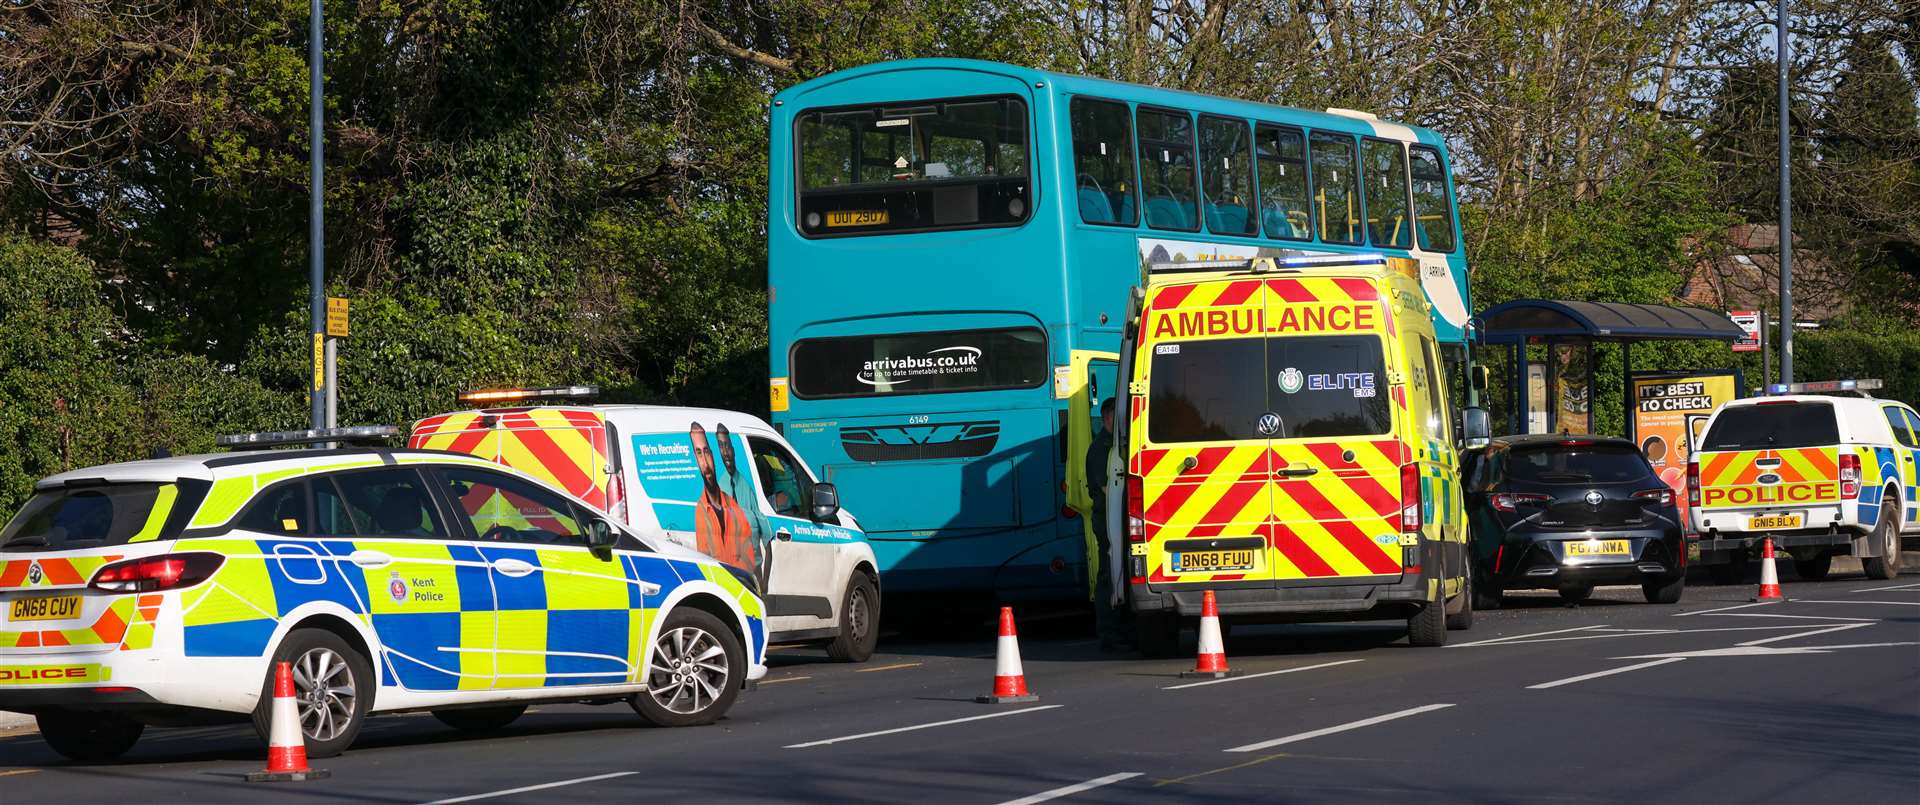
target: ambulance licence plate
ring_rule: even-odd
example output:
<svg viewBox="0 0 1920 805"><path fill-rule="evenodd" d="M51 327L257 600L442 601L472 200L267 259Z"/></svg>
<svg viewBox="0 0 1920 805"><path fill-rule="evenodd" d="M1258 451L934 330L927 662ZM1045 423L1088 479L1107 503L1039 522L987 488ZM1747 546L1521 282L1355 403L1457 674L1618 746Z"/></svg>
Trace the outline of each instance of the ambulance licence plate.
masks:
<svg viewBox="0 0 1920 805"><path fill-rule="evenodd" d="M1804 521L1802 514L1780 514L1776 515L1760 515L1751 517L1749 530L1755 531L1777 529L1794 529L1802 527Z"/></svg>
<svg viewBox="0 0 1920 805"><path fill-rule="evenodd" d="M1178 552L1172 554L1173 571L1178 573L1247 570L1254 568L1254 551L1249 549L1229 550Z"/></svg>
<svg viewBox="0 0 1920 805"><path fill-rule="evenodd" d="M1565 543L1565 556L1570 557L1620 555L1628 555L1630 551L1630 544L1628 540L1588 540L1569 542Z"/></svg>
<svg viewBox="0 0 1920 805"><path fill-rule="evenodd" d="M890 219L888 211L884 210L856 210L854 211L827 211L826 216L826 225L831 228L836 227L882 225L889 223Z"/></svg>
<svg viewBox="0 0 1920 805"><path fill-rule="evenodd" d="M13 622L69 619L79 614L82 596L78 595L32 597L15 600L11 606L9 618Z"/></svg>

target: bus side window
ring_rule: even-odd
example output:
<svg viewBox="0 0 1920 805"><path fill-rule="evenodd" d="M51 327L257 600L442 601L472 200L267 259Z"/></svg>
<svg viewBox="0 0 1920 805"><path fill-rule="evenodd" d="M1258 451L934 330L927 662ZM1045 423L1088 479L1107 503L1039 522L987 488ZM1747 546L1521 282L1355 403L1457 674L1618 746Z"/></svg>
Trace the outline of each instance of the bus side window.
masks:
<svg viewBox="0 0 1920 805"><path fill-rule="evenodd" d="M1135 225L1137 220L1134 202L1134 168L1133 137L1128 109L1124 103L1076 97L1070 103L1070 109L1078 202L1082 220L1089 223Z"/></svg>
<svg viewBox="0 0 1920 805"><path fill-rule="evenodd" d="M1455 245L1451 205L1445 168L1437 149L1427 146L1413 146L1410 150L1413 200L1420 248L1428 251L1451 252Z"/></svg>
<svg viewBox="0 0 1920 805"><path fill-rule="evenodd" d="M1363 141L1366 170L1366 206L1370 239L1373 245L1407 249L1412 240L1406 164L1403 147L1399 142L1370 139Z"/></svg>
<svg viewBox="0 0 1920 805"><path fill-rule="evenodd" d="M1330 243L1355 244L1361 243L1361 202L1357 192L1355 147L1351 137L1315 131L1310 137L1314 216L1319 223L1319 240Z"/></svg>
<svg viewBox="0 0 1920 805"><path fill-rule="evenodd" d="M1305 139L1300 130L1260 125L1256 134L1260 220L1267 238L1306 240L1312 237Z"/></svg>
<svg viewBox="0 0 1920 805"><path fill-rule="evenodd" d="M1253 214L1252 169L1249 145L1249 130L1246 121L1204 115L1200 122L1201 157L1205 220L1209 231L1218 234L1253 235L1259 226Z"/></svg>
<svg viewBox="0 0 1920 805"><path fill-rule="evenodd" d="M1195 207L1194 130L1191 116L1183 112L1143 110L1137 115L1143 182L1146 196L1145 215L1147 226L1160 229L1194 231L1199 228Z"/></svg>

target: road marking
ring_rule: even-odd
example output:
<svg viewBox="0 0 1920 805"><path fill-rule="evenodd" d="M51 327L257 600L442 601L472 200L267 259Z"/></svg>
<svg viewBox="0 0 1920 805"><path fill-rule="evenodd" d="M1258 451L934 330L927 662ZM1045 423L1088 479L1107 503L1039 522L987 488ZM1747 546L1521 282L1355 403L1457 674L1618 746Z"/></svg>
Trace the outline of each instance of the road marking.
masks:
<svg viewBox="0 0 1920 805"><path fill-rule="evenodd" d="M1450 643L1443 648L1457 648L1479 646L1550 635L1592 630L1602 628L1605 624L1564 629L1543 632L1509 636L1464 643Z"/></svg>
<svg viewBox="0 0 1920 805"><path fill-rule="evenodd" d="M14 770L0 771L0 777L16 776L37 773L41 769L16 769Z"/></svg>
<svg viewBox="0 0 1920 805"><path fill-rule="evenodd" d="M1036 707L979 715L924 724L858 734L785 746L786 749L800 749L862 739L988 719L1039 712L1063 707L1065 705L1047 705Z"/></svg>
<svg viewBox="0 0 1920 805"><path fill-rule="evenodd" d="M1811 646L1802 648L1811 651L1819 651L1841 649L1910 646L1920 645L1920 641L1905 641L1901 642L1872 643Z"/></svg>
<svg viewBox="0 0 1920 805"><path fill-rule="evenodd" d="M1913 590L1920 590L1920 583L1892 586L1871 588L1849 591L1854 594L1888 591Z"/></svg>
<svg viewBox="0 0 1920 805"><path fill-rule="evenodd" d="M1487 647L1536 644L1541 643L1634 637L1644 637L1674 635L1685 635L1716 632L1737 631L1804 629L1806 625L1792 624L1784 625L1741 627L1719 627L1678 630L1594 630L1601 633L1556 637L1546 637L1538 639L1516 640L1509 642L1494 643ZM1819 618L1823 621L1831 622L1834 618Z"/></svg>
<svg viewBox="0 0 1920 805"><path fill-rule="evenodd" d="M807 680L813 678L810 676L796 676L773 679L769 679L761 680L758 684L762 686Z"/></svg>
<svg viewBox="0 0 1920 805"><path fill-rule="evenodd" d="M622 777L638 774L638 771L623 771L592 776L478 794L432 801L424 805L447 805L506 796Z"/></svg>
<svg viewBox="0 0 1920 805"><path fill-rule="evenodd" d="M920 662L911 662L882 666L859 669L854 672L859 673L868 673L917 667L924 664Z"/></svg>
<svg viewBox="0 0 1920 805"><path fill-rule="evenodd" d="M1810 600L1792 599L1797 603L1824 604L1841 604L1845 605L1856 604L1871 604L1901 606L1913 606L1920 607L1920 602L1904 601L1871 601L1853 600L1849 601L1839 600Z"/></svg>
<svg viewBox="0 0 1920 805"><path fill-rule="evenodd" d="M1682 661L1681 657L1671 657L1644 663L1596 672L1529 686L1527 689L1547 689L1655 666Z"/></svg>
<svg viewBox="0 0 1920 805"><path fill-rule="evenodd" d="M1780 602L1766 601L1768 602L1757 602L1713 609L1678 613L1672 617L1681 617L1714 613L1760 606L1765 606L1775 604Z"/></svg>
<svg viewBox="0 0 1920 805"><path fill-rule="evenodd" d="M1001 803L1003 805L1030 805L1056 799L1141 776L1139 772L1115 773L1114 774L1063 787L1053 789L1026 797Z"/></svg>
<svg viewBox="0 0 1920 805"><path fill-rule="evenodd" d="M1676 659L1718 657L1774 656L1804 654L1820 654L1825 652L1795 647L1787 647L1749 646L1742 645L1733 647L1671 652L1656 654L1616 657L1612 659Z"/></svg>
<svg viewBox="0 0 1920 805"><path fill-rule="evenodd" d="M1804 619L1828 621L1850 621L1879 622L1878 619L1856 618L1833 616L1822 616L1792 615L1772 613L1731 613L1722 616L1729 617L1752 617L1798 619Z"/></svg>
<svg viewBox="0 0 1920 805"><path fill-rule="evenodd" d="M1241 753L1252 752L1374 725L1411 716L1455 706L1449 702L1422 706L1335 726L1232 748L1223 751L1233 753Z"/></svg>
<svg viewBox="0 0 1920 805"><path fill-rule="evenodd" d="M1755 646L1804 637L1871 626L1873 623L1850 623L1831 627L1766 638L1739 643L1740 646Z"/></svg>
<svg viewBox="0 0 1920 805"><path fill-rule="evenodd" d="M1302 667L1292 668L1233 677L1210 680L1163 687L1162 690L1176 690L1279 675L1362 662L1362 659L1351 659Z"/></svg>

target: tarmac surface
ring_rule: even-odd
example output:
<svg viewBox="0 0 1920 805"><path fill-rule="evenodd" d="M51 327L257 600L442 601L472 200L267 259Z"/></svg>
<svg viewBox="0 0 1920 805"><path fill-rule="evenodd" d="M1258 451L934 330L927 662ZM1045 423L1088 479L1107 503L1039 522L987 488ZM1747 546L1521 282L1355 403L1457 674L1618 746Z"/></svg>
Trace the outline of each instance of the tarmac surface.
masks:
<svg viewBox="0 0 1920 805"><path fill-rule="evenodd" d="M1100 653L1081 617L1035 615L1022 620L1022 649L1035 704L982 705L994 668L991 614L951 641L882 641L881 653L863 665L833 664L817 648L776 648L769 677L715 726L676 730L647 728L626 706L540 706L498 734L460 734L425 714L376 717L347 755L314 763L333 772L330 780L253 785L242 778L263 764L264 752L249 728L152 729L122 762L91 767L64 762L29 731L0 732L0 800L7 803L336 801L373 803L610 801L1017 802L1727 802L1913 803L1920 793L1920 576L1875 582L1837 570L1828 582L1787 582L1788 603L1750 604L1753 586L1692 586L1679 606L1647 605L1637 588L1603 588L1581 607L1564 607L1553 592L1516 593L1443 648L1409 648L1402 623L1237 627L1225 642L1237 677L1215 682L1179 678L1192 662Z"/></svg>

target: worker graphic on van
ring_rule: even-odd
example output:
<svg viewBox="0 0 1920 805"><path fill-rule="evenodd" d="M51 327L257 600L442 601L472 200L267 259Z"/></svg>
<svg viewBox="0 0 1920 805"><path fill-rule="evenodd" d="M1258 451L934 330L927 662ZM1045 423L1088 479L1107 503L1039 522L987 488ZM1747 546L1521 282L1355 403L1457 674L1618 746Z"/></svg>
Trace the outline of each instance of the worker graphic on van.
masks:
<svg viewBox="0 0 1920 805"><path fill-rule="evenodd" d="M692 449L702 482L702 490L695 508L695 548L727 564L746 569L755 568L751 553L752 533L751 522L735 496L722 486L714 459L714 448L704 427L695 421L689 426Z"/></svg>

